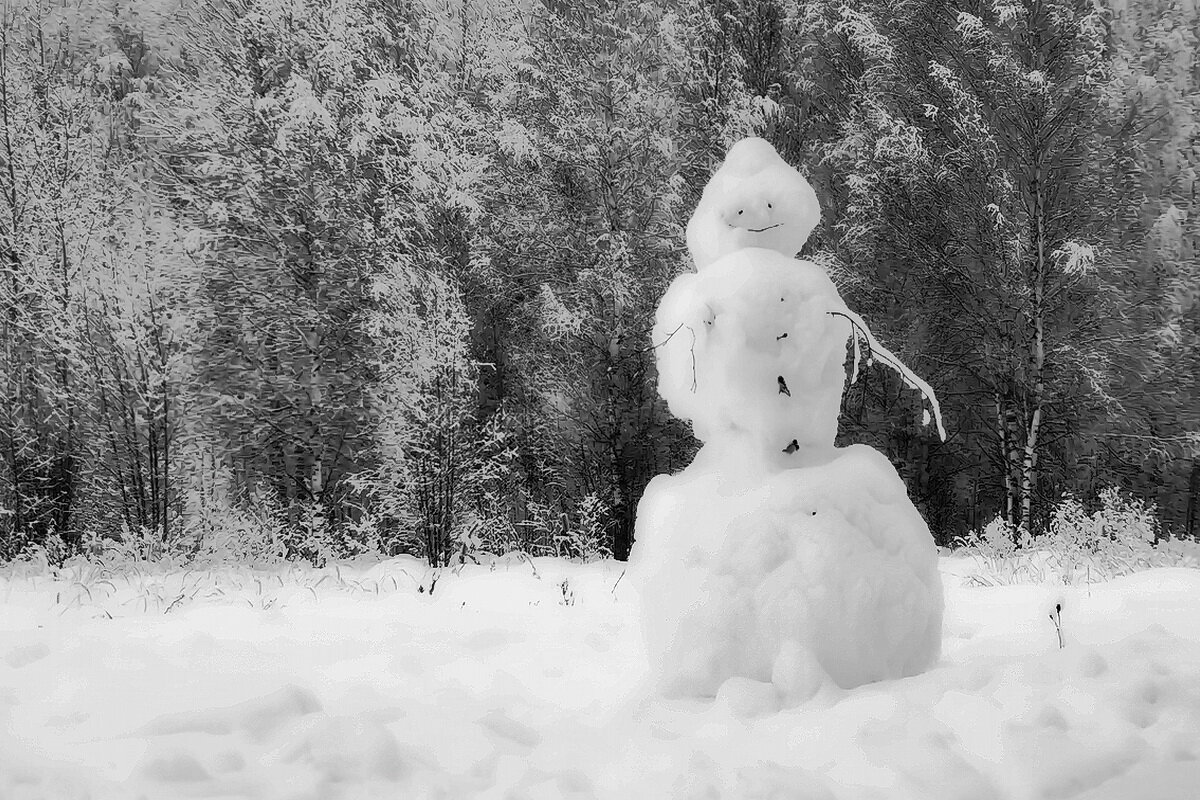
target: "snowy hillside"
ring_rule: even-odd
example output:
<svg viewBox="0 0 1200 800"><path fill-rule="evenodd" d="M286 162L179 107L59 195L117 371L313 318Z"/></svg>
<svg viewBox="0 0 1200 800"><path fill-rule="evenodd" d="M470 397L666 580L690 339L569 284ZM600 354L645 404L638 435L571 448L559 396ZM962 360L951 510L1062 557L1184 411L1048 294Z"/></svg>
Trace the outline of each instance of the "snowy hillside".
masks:
<svg viewBox="0 0 1200 800"><path fill-rule="evenodd" d="M0 798L33 798L524 798L1058 798L1184 800L1200 785L1200 570L1160 569L1061 593L1035 586L979 587L964 579L971 565L944 557L941 564L947 595L943 659L923 676L821 694L809 704L784 712L756 710L754 692L732 692L714 701L647 701L641 689L647 672L631 592L620 564L508 559L434 576L417 560L400 560L316 569L105 572L94 566L63 569L56 577L15 564L0 569ZM1064 650L1049 614L1060 603Z"/></svg>

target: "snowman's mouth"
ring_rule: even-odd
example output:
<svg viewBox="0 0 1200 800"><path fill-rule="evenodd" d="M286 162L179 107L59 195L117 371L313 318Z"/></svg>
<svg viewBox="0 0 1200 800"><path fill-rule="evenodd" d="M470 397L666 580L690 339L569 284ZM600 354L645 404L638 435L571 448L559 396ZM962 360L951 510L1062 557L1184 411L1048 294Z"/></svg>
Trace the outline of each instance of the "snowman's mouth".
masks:
<svg viewBox="0 0 1200 800"><path fill-rule="evenodd" d="M751 232L759 233L763 232L782 226L783 223L778 223L759 229L747 229Z"/></svg>

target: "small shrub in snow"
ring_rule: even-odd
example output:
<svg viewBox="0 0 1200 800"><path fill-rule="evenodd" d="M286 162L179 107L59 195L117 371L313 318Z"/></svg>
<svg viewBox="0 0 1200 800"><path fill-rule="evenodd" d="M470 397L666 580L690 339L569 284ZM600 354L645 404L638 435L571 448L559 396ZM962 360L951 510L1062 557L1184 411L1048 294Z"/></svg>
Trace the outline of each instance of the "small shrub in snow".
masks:
<svg viewBox="0 0 1200 800"><path fill-rule="evenodd" d="M957 540L957 545L975 558L982 566L982 575L974 577L975 582L1008 584L1023 583L1039 583L1045 578L1042 562L1029 558L1029 551L1020 546L1030 542L1028 535L998 515L979 531L973 531Z"/></svg>
<svg viewBox="0 0 1200 800"><path fill-rule="evenodd" d="M981 574L973 577L976 582L1005 584L1045 582L1052 579L1067 584L1098 582L1145 569L1163 566L1200 566L1197 549L1162 536L1155 507L1135 498L1125 497L1115 488L1107 488L1099 494L1099 507L1090 513L1076 497L1067 495L1054 507L1048 529L1039 536L1029 536L998 517L982 529L958 540L960 547L981 565Z"/></svg>
<svg viewBox="0 0 1200 800"><path fill-rule="evenodd" d="M238 506L222 503L206 504L190 515L186 524L175 529L165 538L159 530L142 527L134 529L124 527L118 536L85 536L83 552L94 561L111 566L155 562L181 564L270 566L299 558L319 566L332 561L378 550L377 520L369 516L332 524L322 504L310 502L284 506L270 492L256 493Z"/></svg>
<svg viewBox="0 0 1200 800"><path fill-rule="evenodd" d="M1165 565L1167 561L1155 547L1159 529L1155 508L1135 498L1123 498L1117 490L1110 488L1101 492L1099 509L1089 515L1076 498L1067 494L1055 508L1044 546L1049 552L1054 570L1062 582L1070 584L1103 580L1155 566Z"/></svg>
<svg viewBox="0 0 1200 800"><path fill-rule="evenodd" d="M61 567L67 559L68 549L62 538L56 534L47 535L43 542L25 548L16 560L23 564L32 566L35 573L45 573L56 567Z"/></svg>
<svg viewBox="0 0 1200 800"><path fill-rule="evenodd" d="M464 514L455 542L455 549L452 563L478 562L477 553L504 553L513 550L518 537L513 525L506 517L494 514L486 514L469 508ZM498 498L497 505L492 507L500 507Z"/></svg>
<svg viewBox="0 0 1200 800"><path fill-rule="evenodd" d="M325 506L319 502L307 501L296 503L292 513L298 516L297 523L288 527L284 537L288 558L299 557L319 567L337 560L378 551L378 530L367 520L355 525L344 523L335 524L328 517Z"/></svg>
<svg viewBox="0 0 1200 800"><path fill-rule="evenodd" d="M994 560L1004 559L1014 555L1017 549L1018 531L1010 522L998 516L984 526L981 531L973 531L959 539L960 546L970 547L981 556Z"/></svg>
<svg viewBox="0 0 1200 800"><path fill-rule="evenodd" d="M555 537L555 548L559 557L578 558L584 562L611 557L609 541L608 521L611 515L609 505L595 493L589 493L581 499L577 505L572 519L568 520L561 533Z"/></svg>
<svg viewBox="0 0 1200 800"><path fill-rule="evenodd" d="M572 507L566 510L559 506L531 501L526 504L526 519L515 524L503 519L479 519L475 524L480 532L480 550L492 553L518 552L528 556L552 556L586 562L611 557L611 507L598 493L588 493Z"/></svg>
<svg viewBox="0 0 1200 800"><path fill-rule="evenodd" d="M194 516L185 532L192 558L203 563L240 563L265 564L281 562L287 557L287 532L284 512L280 504L267 494L255 494L244 507L232 507L222 503L206 508Z"/></svg>

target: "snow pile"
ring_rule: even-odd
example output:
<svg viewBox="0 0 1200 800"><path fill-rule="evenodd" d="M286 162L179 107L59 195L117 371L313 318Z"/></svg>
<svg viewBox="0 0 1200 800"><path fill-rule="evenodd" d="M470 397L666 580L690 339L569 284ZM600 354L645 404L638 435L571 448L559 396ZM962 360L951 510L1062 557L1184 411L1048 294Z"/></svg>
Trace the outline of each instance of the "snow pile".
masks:
<svg viewBox="0 0 1200 800"><path fill-rule="evenodd" d="M639 511L638 569L645 612L643 623L652 663L662 665L661 688L670 695L716 696L734 675L772 686L786 706L809 700L829 680L841 688L921 672L936 658L941 636L941 588L936 571L936 558L925 527L893 468L880 453L864 445L848 448L824 464L775 471L729 470L737 464L708 444L692 466L680 475L657 479ZM726 691L747 685L737 680Z"/></svg>
<svg viewBox="0 0 1200 800"><path fill-rule="evenodd" d="M955 798L1118 800L1191 800L1200 781L1200 570L1159 569L1088 587L968 586L953 575L974 565L942 559L948 601L941 661L920 676L844 690L829 686L801 707L780 711L751 679L730 683L716 700L668 700L642 694L639 681L647 672L632 585L621 564L508 559L437 574L411 558L317 569L30 573L0 565L0 796L9 800L177 800L181 798L348 799L407 798L823 798L834 800L951 800ZM1048 614L1059 604L1065 648Z"/></svg>
<svg viewBox="0 0 1200 800"><path fill-rule="evenodd" d="M146 564L119 571L76 565L48 577L15 567L0 568L0 725L0 798L158 798L201 797L324 798L469 797L516 779L512 762L521 763L564 713L595 716L635 670L618 659L610 676L571 666L570 657L609 650L612 626L601 618L612 613L622 566L610 562L583 569L548 561L499 560L461 580L452 572L431 571L413 558L340 565L318 570L290 565L276 569L166 570ZM596 607L579 633L563 636L567 614L577 621L575 591Z"/></svg>
<svg viewBox="0 0 1200 800"><path fill-rule="evenodd" d="M632 564L643 601L647 645L659 689L671 696L745 695L751 704L799 705L830 684L846 688L877 680L917 674L936 661L941 639L942 595L932 537L888 460L868 447L834 448L849 341L855 344L855 373L861 343L923 393L941 423L933 391L874 340L862 319L849 310L820 266L792 258L820 217L811 187L761 139L736 143L708 186L687 230L698 273L681 276L670 286L659 307L654 332L659 370L659 390L674 414L691 422L704 447L683 474L653 480L640 503Z"/></svg>

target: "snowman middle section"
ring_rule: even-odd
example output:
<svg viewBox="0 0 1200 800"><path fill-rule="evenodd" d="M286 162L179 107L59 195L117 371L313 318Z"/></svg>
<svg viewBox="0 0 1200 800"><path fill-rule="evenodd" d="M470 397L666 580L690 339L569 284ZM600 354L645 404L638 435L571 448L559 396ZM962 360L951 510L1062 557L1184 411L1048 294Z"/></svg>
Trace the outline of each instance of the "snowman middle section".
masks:
<svg viewBox="0 0 1200 800"><path fill-rule="evenodd" d="M659 390L675 416L691 421L696 438L706 442L725 437L739 437L766 453L800 453L791 465L813 453L825 453L833 448L845 375L844 365L850 329L847 320L836 313L843 306L835 286L819 266L762 248L745 248L725 256L701 272L681 276L672 283L659 305L653 337L657 347Z"/></svg>

